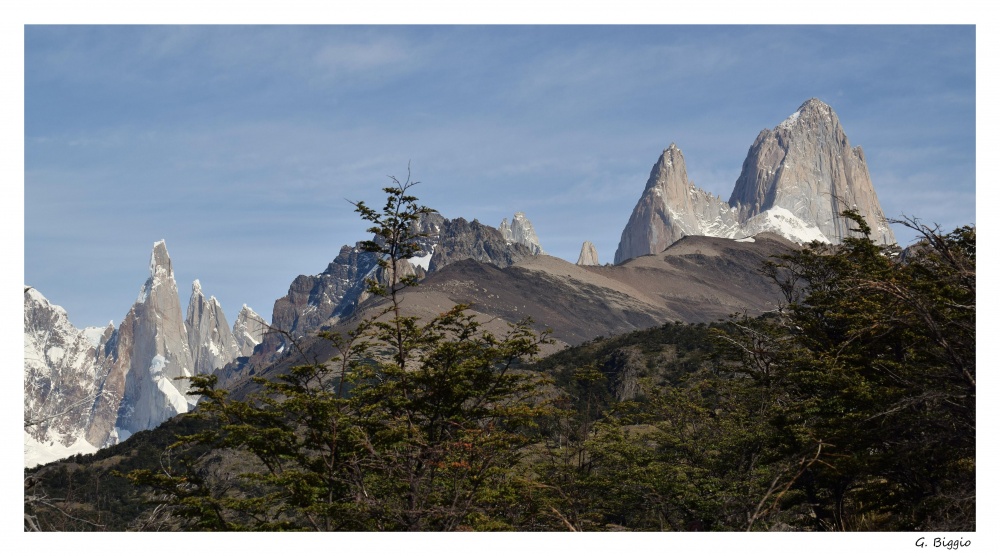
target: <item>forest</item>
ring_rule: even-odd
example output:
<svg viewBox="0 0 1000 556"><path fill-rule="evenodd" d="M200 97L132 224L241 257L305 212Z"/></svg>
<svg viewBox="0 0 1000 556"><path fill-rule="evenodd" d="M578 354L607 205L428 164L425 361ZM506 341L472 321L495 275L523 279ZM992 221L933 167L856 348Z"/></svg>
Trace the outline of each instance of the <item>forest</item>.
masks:
<svg viewBox="0 0 1000 556"><path fill-rule="evenodd" d="M235 400L209 376L196 377L192 389L202 397L197 409L100 452L25 471L25 530L151 531L976 531L975 227L968 226L947 232L912 219L901 222L921 238L905 250L876 245L865 220L851 210L843 213L858 234L839 245L812 243L761 268L780 286L785 299L778 310L762 315L739 315L711 324L672 323L611 338L598 338L541 359L536 356L548 337L526 320L498 333L479 321L461 304L425 322L404 313L400 292L420 284L396 269L417 250L411 224L428 210L410 193L411 183L395 181L381 210L354 203L376 238L363 246L380 256L380 272L367 283L371 295L385 299L380 309L346 333L320 332L338 354L333 359L301 365L274 379L258 378L259 391L250 398Z"/></svg>

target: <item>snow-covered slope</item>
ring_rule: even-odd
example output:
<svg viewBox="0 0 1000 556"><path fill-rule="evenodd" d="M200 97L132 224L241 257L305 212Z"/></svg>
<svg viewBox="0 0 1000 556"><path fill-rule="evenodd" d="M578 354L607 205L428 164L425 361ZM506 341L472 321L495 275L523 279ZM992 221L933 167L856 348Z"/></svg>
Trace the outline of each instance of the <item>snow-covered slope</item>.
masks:
<svg viewBox="0 0 1000 556"><path fill-rule="evenodd" d="M24 375L25 467L52 460L52 454L94 452L97 448L83 440L90 418L90 411L98 394L99 372L96 365L96 349L92 341L92 335L77 329L71 324L64 309L51 303L37 290L26 287L24 294Z"/></svg>
<svg viewBox="0 0 1000 556"><path fill-rule="evenodd" d="M774 207L752 217L740 227L740 232L745 237L751 237L763 232L772 232L798 243L802 244L817 241L825 243L832 243L815 225L808 224L783 207Z"/></svg>

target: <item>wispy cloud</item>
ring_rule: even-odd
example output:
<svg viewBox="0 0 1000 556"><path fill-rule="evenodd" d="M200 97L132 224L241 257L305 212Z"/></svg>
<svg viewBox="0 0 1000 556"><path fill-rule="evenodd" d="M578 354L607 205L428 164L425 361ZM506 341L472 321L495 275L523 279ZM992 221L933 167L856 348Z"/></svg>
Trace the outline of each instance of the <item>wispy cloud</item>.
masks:
<svg viewBox="0 0 1000 556"><path fill-rule="evenodd" d="M233 303L282 296L292 273L320 271L342 245L363 239L363 229L344 198L376 200L388 174L401 175L411 163L422 201L451 217L477 218L495 225L518 209L528 213L549 252L574 261L583 240L595 241L604 260L611 259L622 229L661 150L674 141L684 152L690 178L701 187L727 199L750 144L761 129L774 127L808 97L818 96L835 106L853 144L863 144L886 211L948 221L974 209L975 43L969 28L742 26L381 27L363 26L28 26L25 43L25 275L59 303L86 305L82 284L66 284L50 260L85 264L87 252L141 252L105 260L111 266L138 257L141 275L151 242L165 237L172 254L212 269L214 282L241 284L226 273L266 266L267 287L245 280L234 292L214 294ZM121 271L128 299L135 295L134 273ZM948 199L936 192L958 188Z"/></svg>

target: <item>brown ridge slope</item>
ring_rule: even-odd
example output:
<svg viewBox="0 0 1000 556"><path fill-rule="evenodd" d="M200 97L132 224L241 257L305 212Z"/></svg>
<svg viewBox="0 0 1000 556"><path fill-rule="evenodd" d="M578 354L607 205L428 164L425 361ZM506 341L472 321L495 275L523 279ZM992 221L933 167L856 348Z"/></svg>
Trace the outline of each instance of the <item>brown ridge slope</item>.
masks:
<svg viewBox="0 0 1000 556"><path fill-rule="evenodd" d="M709 322L740 313L758 314L777 308L782 295L775 284L759 271L767 260L796 248L795 244L772 234L759 234L752 243L704 236L686 236L658 255L641 256L616 266L579 266L548 255L531 256L505 268L469 259L454 262L428 275L418 286L403 291L403 313L429 320L458 304L467 304L489 331L501 333L512 323L531 316L537 330L549 329L555 342L544 349L545 354L601 336L610 336L660 325L668 321ZM261 373L270 376L303 361L324 361L334 354L328 342L311 337L303 338L298 347L306 354L292 354ZM369 300L349 319L333 325L334 330L347 331L360 319L375 313L382 305ZM249 385L229 384L236 392Z"/></svg>
<svg viewBox="0 0 1000 556"><path fill-rule="evenodd" d="M757 314L777 308L781 294L775 284L760 272L764 262L798 246L773 234L760 234L753 243L701 236L686 236L660 254L638 257L618 266L581 266L547 255L531 256L503 269L469 259L453 263L431 274L417 287L404 292L404 308L413 314L429 318L459 303L468 304L484 317L513 323L530 315L539 329L551 328L553 337L563 343L573 345L600 336L613 335L658 325L666 321L705 322L721 319L738 312Z"/></svg>

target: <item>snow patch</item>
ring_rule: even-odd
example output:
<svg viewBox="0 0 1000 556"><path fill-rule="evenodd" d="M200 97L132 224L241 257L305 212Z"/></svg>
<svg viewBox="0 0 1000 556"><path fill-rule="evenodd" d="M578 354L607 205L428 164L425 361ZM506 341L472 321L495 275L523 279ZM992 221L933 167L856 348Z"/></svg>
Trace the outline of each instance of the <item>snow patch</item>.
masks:
<svg viewBox="0 0 1000 556"><path fill-rule="evenodd" d="M78 454L93 454L99 449L83 439L76 439L73 444L67 446L55 441L41 442L24 432L24 467L30 467L51 462Z"/></svg>
<svg viewBox="0 0 1000 556"><path fill-rule="evenodd" d="M46 355L49 361L56 362L56 363L61 362L65 354L65 350L58 346L52 346L47 350Z"/></svg>
<svg viewBox="0 0 1000 556"><path fill-rule="evenodd" d="M799 118L801 111L799 110L789 116L776 127L783 129L789 129L796 123Z"/></svg>
<svg viewBox="0 0 1000 556"><path fill-rule="evenodd" d="M91 345L96 348L99 347L100 341L107 327L87 327L82 332L82 334Z"/></svg>
<svg viewBox="0 0 1000 556"><path fill-rule="evenodd" d="M408 259L408 262L415 267L421 267L425 272L429 271L429 264L437 244L433 244L425 255L412 257ZM515 219L518 217L515 214Z"/></svg>
<svg viewBox="0 0 1000 556"><path fill-rule="evenodd" d="M187 398L178 391L173 381L162 375L156 378L156 386L165 397L168 404L175 410L177 414L184 413L189 410L189 404Z"/></svg>
<svg viewBox="0 0 1000 556"><path fill-rule="evenodd" d="M825 243L831 243L829 239L814 225L807 224L788 210L782 207L774 207L749 219L742 227L745 234L751 237L762 232L773 232L798 243L808 243L814 241L819 241Z"/></svg>
<svg viewBox="0 0 1000 556"><path fill-rule="evenodd" d="M117 437L117 443L123 442L129 438L133 434L131 430L115 427L114 431L113 436Z"/></svg>
<svg viewBox="0 0 1000 556"><path fill-rule="evenodd" d="M167 362L166 358L162 355L157 354L152 360L148 369L149 374L152 376L162 375L162 371L165 366Z"/></svg>
<svg viewBox="0 0 1000 556"><path fill-rule="evenodd" d="M152 279L146 281L142 287L136 300L136 304L144 304L148 298L151 290L154 285Z"/></svg>

